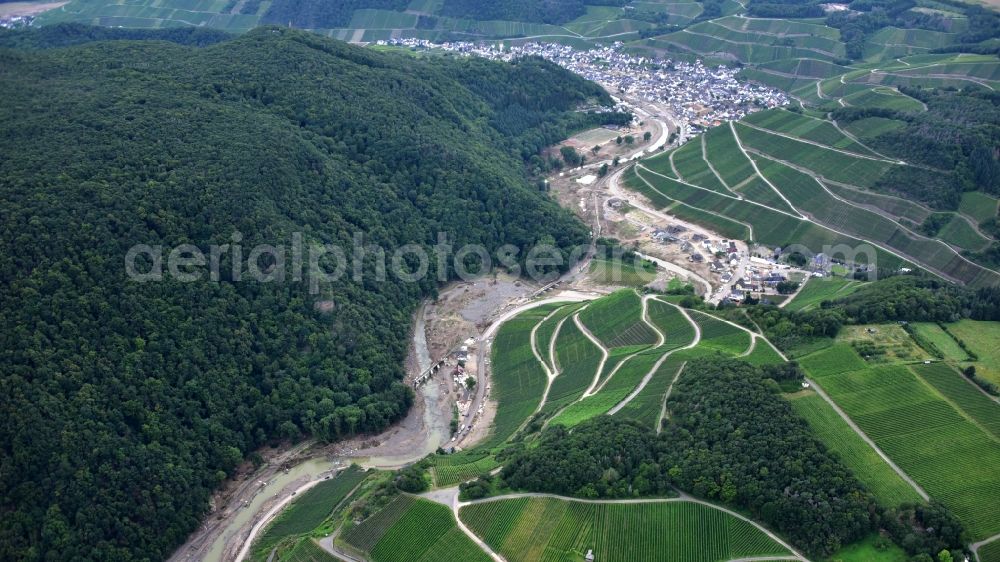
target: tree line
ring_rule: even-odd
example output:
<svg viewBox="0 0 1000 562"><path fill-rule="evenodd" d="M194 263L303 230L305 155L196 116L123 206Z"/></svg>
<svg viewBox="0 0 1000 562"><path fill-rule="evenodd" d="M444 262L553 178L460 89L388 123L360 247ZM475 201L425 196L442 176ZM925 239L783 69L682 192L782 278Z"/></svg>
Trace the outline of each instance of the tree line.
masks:
<svg viewBox="0 0 1000 562"><path fill-rule="evenodd" d="M782 380L801 381L802 374L793 364L758 368L740 360L715 357L692 360L676 383L667 405L670 415L660 436L643 424L601 415L570 430L560 426L547 427L532 446L516 447L499 475L500 483L489 477L464 487L466 493L508 488L590 498L624 498L670 496L676 489L743 511L782 535L811 556L825 557L881 528L912 556L935 556L945 548L958 555L964 548L963 528L954 516L939 504L882 507L841 461L816 439L808 425L780 395Z"/></svg>

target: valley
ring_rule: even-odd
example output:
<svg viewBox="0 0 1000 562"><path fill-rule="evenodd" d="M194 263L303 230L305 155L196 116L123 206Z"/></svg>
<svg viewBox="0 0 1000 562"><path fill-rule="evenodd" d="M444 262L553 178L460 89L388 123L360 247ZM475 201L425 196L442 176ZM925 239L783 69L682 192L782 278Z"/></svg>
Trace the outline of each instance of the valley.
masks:
<svg viewBox="0 0 1000 562"><path fill-rule="evenodd" d="M8 313L0 407L13 421L1 431L0 559L93 558L284 562L766 560L1000 562L1000 170L996 140L1000 131L1000 14L949 0L859 0L841 5L806 0L590 1L351 0L340 3L238 0L74 0L4 21L0 32L3 150L3 310ZM241 285L237 267L212 283L133 283L114 268L127 244L266 243L287 235L346 246L357 231L392 249L409 240L422 252L441 236L494 251L551 245L561 258L539 278L520 274L527 257L459 279L460 259L414 284L398 279L344 278L307 295L305 283ZM354 246L355 268L377 276L376 261Z"/></svg>

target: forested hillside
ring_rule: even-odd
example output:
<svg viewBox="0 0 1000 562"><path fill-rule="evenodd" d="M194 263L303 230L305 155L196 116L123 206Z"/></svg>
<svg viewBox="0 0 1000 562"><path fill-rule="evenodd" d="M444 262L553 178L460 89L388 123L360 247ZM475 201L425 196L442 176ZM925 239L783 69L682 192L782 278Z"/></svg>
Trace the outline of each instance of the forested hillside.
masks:
<svg viewBox="0 0 1000 562"><path fill-rule="evenodd" d="M508 242L522 249L542 240L564 247L586 241L586 228L537 191L525 177L525 156L578 127L618 116L573 112L582 102L609 102L603 90L537 59L506 65L455 59L416 59L361 49L303 32L264 27L236 39L200 48L159 41L97 42L64 49L0 50L0 296L0 520L0 560L158 559L170 553L200 522L212 491L255 447L308 433L326 440L383 429L406 412L412 392L400 382L412 310L419 299L436 292L433 276L419 283L375 282L372 260L364 260L364 281L344 279L313 294L290 274L283 282L235 281L233 252L222 253L220 280L131 282L123 259L131 246L193 244L207 253L209 244L288 246L298 231L304 242L341 244L350 259L353 234L390 250L410 242L429 247L443 231L456 246L472 241L493 249ZM45 39L24 43L44 48Z"/></svg>

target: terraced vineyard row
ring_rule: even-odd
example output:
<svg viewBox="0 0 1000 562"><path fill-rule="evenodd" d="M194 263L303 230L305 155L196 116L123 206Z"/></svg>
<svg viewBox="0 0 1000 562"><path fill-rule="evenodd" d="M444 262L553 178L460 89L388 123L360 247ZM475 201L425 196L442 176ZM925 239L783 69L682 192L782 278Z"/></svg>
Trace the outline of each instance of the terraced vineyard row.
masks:
<svg viewBox="0 0 1000 562"><path fill-rule="evenodd" d="M405 495L401 495L380 511L348 531L344 538L349 545L368 553L373 562L433 562L446 559L476 562L488 562L492 559L458 528L451 511L443 505Z"/></svg>
<svg viewBox="0 0 1000 562"><path fill-rule="evenodd" d="M807 421L820 440L829 448L835 452L857 477L864 484L874 493L883 506L892 507L908 502L919 503L923 498L908 484L859 436L848 425L821 397L814 393L809 392L791 398L790 402L795 410Z"/></svg>
<svg viewBox="0 0 1000 562"><path fill-rule="evenodd" d="M473 531L502 556L511 561L565 560L571 557L580 557L591 549L597 560L635 561L680 560L699 562L719 561L752 556L785 555L789 552L750 524L713 508L688 502L667 502L632 504L599 503L595 504L548 498L522 498L471 504L460 509L460 517Z"/></svg>
<svg viewBox="0 0 1000 562"><path fill-rule="evenodd" d="M274 544L287 537L308 533L320 525L346 497L351 491L367 477L366 473L356 466L351 466L329 480L322 481L299 497L273 521L254 544L254 550L266 554Z"/></svg>
<svg viewBox="0 0 1000 562"><path fill-rule="evenodd" d="M973 537L983 538L1000 532L1000 520L996 516L995 506L1000 504L1000 485L990 468L1000 462L1000 441L977 424L971 416L953 406L943 396L903 364L851 370L843 364L851 361L851 349L844 346L831 349L803 360L801 364L871 439L930 495L951 509L962 521ZM926 376L936 380L942 375L936 369L929 369ZM937 381L952 394L958 394L947 382ZM964 405L968 397L960 399Z"/></svg>
<svg viewBox="0 0 1000 562"><path fill-rule="evenodd" d="M728 323L703 313L693 311L692 318L701 328L701 338L700 346L732 355L739 355L747 351L751 343L751 336L747 332Z"/></svg>
<svg viewBox="0 0 1000 562"><path fill-rule="evenodd" d="M635 291L626 289L594 302L580 313L580 321L608 348L633 345L650 344L657 342L656 334L641 320L641 299Z"/></svg>
<svg viewBox="0 0 1000 562"><path fill-rule="evenodd" d="M563 325L556 339L556 354L560 372L553 382L543 410L550 412L580 397L594 381L602 355L599 348L580 330L571 317Z"/></svg>

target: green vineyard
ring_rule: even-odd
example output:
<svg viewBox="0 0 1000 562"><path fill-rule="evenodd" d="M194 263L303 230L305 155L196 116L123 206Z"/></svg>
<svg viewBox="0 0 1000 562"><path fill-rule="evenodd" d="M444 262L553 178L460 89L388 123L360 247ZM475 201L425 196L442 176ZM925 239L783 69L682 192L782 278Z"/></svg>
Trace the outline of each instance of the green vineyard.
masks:
<svg viewBox="0 0 1000 562"><path fill-rule="evenodd" d="M617 561L676 561L709 562L756 556L787 556L788 551L750 523L713 508L689 502L660 502L625 504L589 503L547 498L522 498L476 503L463 507L460 512L461 519L495 551L511 562L524 562L579 559L591 550L596 560Z"/></svg>

